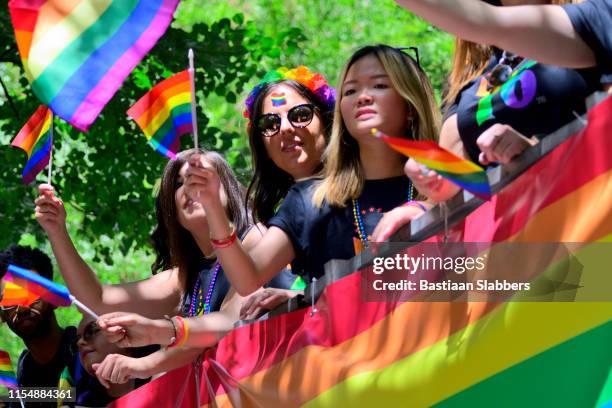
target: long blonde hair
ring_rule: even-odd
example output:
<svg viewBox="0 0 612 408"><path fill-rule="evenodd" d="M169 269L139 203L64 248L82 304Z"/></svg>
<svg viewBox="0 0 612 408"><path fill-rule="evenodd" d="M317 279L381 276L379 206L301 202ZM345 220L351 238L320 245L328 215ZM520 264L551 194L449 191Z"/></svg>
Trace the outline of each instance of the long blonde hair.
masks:
<svg viewBox="0 0 612 408"><path fill-rule="evenodd" d="M349 69L355 62L368 55L373 55L377 57L389 77L393 87L416 113L411 129L411 138L418 140L428 140L437 141L440 121L440 117L431 84L425 73L420 69L415 60L408 55L395 48L380 44L361 48L352 55L342 70L337 83L338 87L331 138L324 154L324 178L315 191L313 197L313 204L320 208L325 200L331 206L344 207L350 200L358 198L362 193L365 177L360 160L359 147L358 143L349 133L343 120L340 107L343 96L343 84Z"/></svg>
<svg viewBox="0 0 612 408"><path fill-rule="evenodd" d="M456 37L455 42L455 49L451 71L448 80L448 87L443 99L443 106L449 106L455 103L456 98L464 87L469 83L481 75L487 66L493 53L493 46L475 43ZM584 0L550 0L549 4L559 5L573 3L579 3Z"/></svg>

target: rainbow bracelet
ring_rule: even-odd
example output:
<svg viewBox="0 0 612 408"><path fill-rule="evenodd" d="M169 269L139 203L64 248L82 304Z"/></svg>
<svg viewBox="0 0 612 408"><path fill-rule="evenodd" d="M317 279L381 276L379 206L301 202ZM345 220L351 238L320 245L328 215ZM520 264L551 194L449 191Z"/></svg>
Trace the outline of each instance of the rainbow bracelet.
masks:
<svg viewBox="0 0 612 408"><path fill-rule="evenodd" d="M173 344L172 344L168 347L181 347L184 342L185 327L184 320L181 316L175 316L174 319L176 319L177 325L177 331L176 338Z"/></svg>

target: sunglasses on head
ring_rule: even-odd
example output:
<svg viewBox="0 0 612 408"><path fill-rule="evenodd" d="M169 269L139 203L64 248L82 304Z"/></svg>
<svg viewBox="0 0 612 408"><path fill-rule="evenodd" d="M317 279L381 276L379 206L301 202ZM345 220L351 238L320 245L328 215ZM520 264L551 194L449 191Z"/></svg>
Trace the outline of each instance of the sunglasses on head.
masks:
<svg viewBox="0 0 612 408"><path fill-rule="evenodd" d="M286 117L290 124L295 128L305 128L312 122L316 108L314 104L301 104L293 107L288 111ZM282 119L280 115L276 113L269 113L261 116L257 122L258 128L264 137L271 137L279 133L281 127Z"/></svg>
<svg viewBox="0 0 612 408"><path fill-rule="evenodd" d="M395 47L395 49L402 52L412 59L417 65L419 69L422 69L420 62L419 51L417 47L413 46L401 46L399 47Z"/></svg>

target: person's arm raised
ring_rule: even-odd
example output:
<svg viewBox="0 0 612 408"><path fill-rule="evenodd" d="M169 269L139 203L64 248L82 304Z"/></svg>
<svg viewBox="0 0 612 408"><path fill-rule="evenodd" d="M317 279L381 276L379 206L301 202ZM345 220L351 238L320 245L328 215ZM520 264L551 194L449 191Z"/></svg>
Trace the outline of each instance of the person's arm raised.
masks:
<svg viewBox="0 0 612 408"><path fill-rule="evenodd" d="M473 42L494 45L500 48L543 63L576 68L590 67L596 64L594 53L576 32L567 13L558 5L530 5L506 7L496 7L479 0L395 0L398 4L443 30Z"/></svg>
<svg viewBox="0 0 612 408"><path fill-rule="evenodd" d="M61 273L71 293L78 299L97 313L102 314L117 310L123 310L141 314L148 317L159 317L174 311L179 303L180 295L180 286L177 270L168 270L141 281L115 285L102 285L94 272L81 257L77 251L69 235L65 225L66 213L62 201L53 194L53 189L50 185L44 184L39 187L40 195L36 200L35 216L47 234Z"/></svg>
<svg viewBox="0 0 612 408"><path fill-rule="evenodd" d="M240 295L246 296L252 293L272 278L295 257L293 246L287 234L279 228L273 227L266 231L264 235L254 247L246 251L239 240L235 239L232 244L221 248L217 246L215 250L218 258L228 278L232 285ZM202 203L206 211L211 237L220 240L224 240L232 235L232 230L220 197L220 182L219 177L213 169L204 165L199 156L195 155L190 160L186 175L185 189L193 200Z"/></svg>

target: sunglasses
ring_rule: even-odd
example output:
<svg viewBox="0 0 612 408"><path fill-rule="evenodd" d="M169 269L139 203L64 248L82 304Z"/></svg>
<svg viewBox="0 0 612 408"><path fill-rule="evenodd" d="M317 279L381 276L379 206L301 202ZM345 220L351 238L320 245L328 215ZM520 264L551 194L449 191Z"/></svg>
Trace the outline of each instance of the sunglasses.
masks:
<svg viewBox="0 0 612 408"><path fill-rule="evenodd" d="M39 298L26 306L22 305L4 306L0 306L0 310L4 312L9 313L15 312L19 310L19 308L31 308L29 309L37 308L41 304L43 300Z"/></svg>
<svg viewBox="0 0 612 408"><path fill-rule="evenodd" d="M85 327L82 334L77 336L76 342L78 343L78 341L82 339L84 341L88 343L101 331L100 327L97 325L96 321L92 321L87 325Z"/></svg>
<svg viewBox="0 0 612 408"><path fill-rule="evenodd" d="M395 49L402 52L412 59L415 62L419 69L422 69L420 62L419 51L417 47L413 46L402 46L398 47L395 47Z"/></svg>
<svg viewBox="0 0 612 408"><path fill-rule="evenodd" d="M504 51L501 58L498 63L485 77L488 83L487 86L487 90L489 91L507 82L514 71L518 69L525 60L523 57Z"/></svg>
<svg viewBox="0 0 612 408"><path fill-rule="evenodd" d="M312 122L316 108L313 104L302 104L295 106L288 111L286 117L290 124L295 128L305 128ZM279 133L281 127L282 119L280 115L276 113L267 113L269 114L262 115L257 122L258 128L264 137L271 137Z"/></svg>

